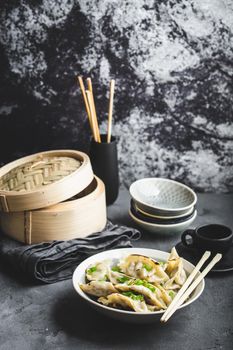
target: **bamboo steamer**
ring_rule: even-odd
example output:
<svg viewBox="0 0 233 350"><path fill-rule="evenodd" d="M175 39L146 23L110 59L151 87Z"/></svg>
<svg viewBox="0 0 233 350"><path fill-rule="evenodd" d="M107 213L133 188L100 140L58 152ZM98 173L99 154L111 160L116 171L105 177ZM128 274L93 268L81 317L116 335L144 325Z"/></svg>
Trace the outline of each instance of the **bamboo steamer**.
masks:
<svg viewBox="0 0 233 350"><path fill-rule="evenodd" d="M17 240L27 244L31 244L55 240L66 240L85 237L93 233L101 231L105 227L107 218L106 217L105 187L103 183L99 178L95 177L88 187L78 195L62 203L50 207L37 210L21 212L0 212L0 226L3 233Z"/></svg>
<svg viewBox="0 0 233 350"><path fill-rule="evenodd" d="M73 150L55 150L35 154L21 158L6 165L0 168L0 211L7 212L14 212L37 209L47 207L68 199L80 192L90 184L94 177L89 157L84 153Z"/></svg>

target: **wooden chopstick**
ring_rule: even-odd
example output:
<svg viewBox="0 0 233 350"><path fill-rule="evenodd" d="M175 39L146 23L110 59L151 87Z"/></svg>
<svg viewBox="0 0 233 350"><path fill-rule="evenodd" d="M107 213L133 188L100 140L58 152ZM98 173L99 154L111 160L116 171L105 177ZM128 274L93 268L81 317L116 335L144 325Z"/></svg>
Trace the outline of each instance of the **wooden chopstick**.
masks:
<svg viewBox="0 0 233 350"><path fill-rule="evenodd" d="M90 109L88 103L87 97L85 91L84 83L83 82L83 78L80 76L78 76L78 79L80 86L81 91L83 96L84 102L86 109L88 117L89 123L92 131L93 133L93 127L90 113Z"/></svg>
<svg viewBox="0 0 233 350"><path fill-rule="evenodd" d="M94 121L94 122L96 129L97 136L97 140L100 144L101 141L99 129L97 116L96 111L94 99L92 83L91 78L87 78L88 91L89 91L91 95L90 95L91 97L93 109L93 114L92 118Z"/></svg>
<svg viewBox="0 0 233 350"><path fill-rule="evenodd" d="M163 322L167 322L168 320L179 307L184 302L197 286L204 278L217 262L222 258L222 254L219 253L215 255L215 256L207 266L193 282L189 287L176 302L173 306L173 307L167 315L163 320Z"/></svg>
<svg viewBox="0 0 233 350"><path fill-rule="evenodd" d="M101 141L99 131L97 118L96 116L94 104L93 97L92 93L88 90L86 90L86 94L88 95L88 100L91 112L91 118L93 126L94 131L95 129L95 134L96 136L95 141L100 143Z"/></svg>
<svg viewBox="0 0 233 350"><path fill-rule="evenodd" d="M96 121L94 117L94 112L93 101L91 93L89 90L86 90L86 94L87 98L90 111L90 117L93 129L92 128L93 132L94 139L97 143L98 141L98 137L97 132Z"/></svg>
<svg viewBox="0 0 233 350"><path fill-rule="evenodd" d="M86 80L87 82L88 89L93 95L93 90L91 78L89 76Z"/></svg>
<svg viewBox="0 0 233 350"><path fill-rule="evenodd" d="M100 143L101 141L100 133L96 111L94 99L93 90L91 78L87 78L88 91L85 91L85 87L81 76L78 76L78 79L83 97L90 125L95 141ZM110 82L110 91L109 104L108 117L107 138L107 143L111 143L112 125L113 103L114 95L115 84L115 80L113 78Z"/></svg>
<svg viewBox="0 0 233 350"><path fill-rule="evenodd" d="M112 122L113 104L114 93L115 85L115 80L112 79L110 83L110 92L109 105L108 118L108 122L107 139L107 143L110 143L111 139L112 126Z"/></svg>
<svg viewBox="0 0 233 350"><path fill-rule="evenodd" d="M192 282L194 278L207 259L210 257L211 253L208 251L206 251L195 267L191 273L188 277L181 289L178 292L174 298L171 303L166 310L160 320L160 321L164 321L165 320L167 316L173 308L177 301L189 286Z"/></svg>

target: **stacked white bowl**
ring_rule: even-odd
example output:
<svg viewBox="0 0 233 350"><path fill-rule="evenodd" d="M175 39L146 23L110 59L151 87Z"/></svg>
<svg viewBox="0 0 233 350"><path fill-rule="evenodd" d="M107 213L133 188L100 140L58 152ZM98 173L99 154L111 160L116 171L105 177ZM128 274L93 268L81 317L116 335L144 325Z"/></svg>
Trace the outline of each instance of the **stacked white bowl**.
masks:
<svg viewBox="0 0 233 350"><path fill-rule="evenodd" d="M197 214L195 207L197 197L195 193L192 189L185 185L176 181L162 178L146 178L135 181L130 187L131 205L129 212L132 219L144 230L154 233L180 233L189 227L194 220Z"/></svg>

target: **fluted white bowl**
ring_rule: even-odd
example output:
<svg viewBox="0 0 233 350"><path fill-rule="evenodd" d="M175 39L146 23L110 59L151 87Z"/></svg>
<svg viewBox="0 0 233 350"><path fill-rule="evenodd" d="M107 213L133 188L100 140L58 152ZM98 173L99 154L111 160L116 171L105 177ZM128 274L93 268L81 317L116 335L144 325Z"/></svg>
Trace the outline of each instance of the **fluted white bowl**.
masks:
<svg viewBox="0 0 233 350"><path fill-rule="evenodd" d="M155 215L166 216L179 216L188 212L195 204L197 200L197 197L195 193L192 189L185 185L176 181L171 180L162 178L146 178L135 181L131 186L129 190L131 196L136 203L139 209L149 214Z"/></svg>

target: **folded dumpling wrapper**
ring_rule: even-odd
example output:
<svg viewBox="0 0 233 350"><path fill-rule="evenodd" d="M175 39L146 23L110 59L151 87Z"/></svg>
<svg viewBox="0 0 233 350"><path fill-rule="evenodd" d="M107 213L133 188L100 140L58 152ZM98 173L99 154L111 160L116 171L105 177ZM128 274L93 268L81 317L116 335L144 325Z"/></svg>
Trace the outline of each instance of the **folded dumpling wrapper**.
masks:
<svg viewBox="0 0 233 350"><path fill-rule="evenodd" d="M146 304L144 300L134 300L131 298L127 296L123 295L119 293L114 293L105 297L101 297L97 300L104 305L116 308L119 307L123 309L129 309L136 312L149 312L149 311Z"/></svg>
<svg viewBox="0 0 233 350"><path fill-rule="evenodd" d="M163 295L159 288L152 286L151 290L148 288L143 285L131 284L123 283L125 284L119 284L115 285L115 288L122 292L125 292L130 291L138 293L144 296L145 299L148 304L157 306L160 309L166 309L167 307L166 303L163 297Z"/></svg>
<svg viewBox="0 0 233 350"><path fill-rule="evenodd" d="M130 276L151 282L157 282L157 283L165 281L169 279L169 277L160 264L151 258L140 255L129 255L124 259L120 262L119 267L121 268L122 272Z"/></svg>
<svg viewBox="0 0 233 350"><path fill-rule="evenodd" d="M93 280L87 284L80 284L80 288L86 293L90 295L92 295L98 297L102 296L106 296L110 294L118 292L117 291L117 290L113 285L111 282L105 281L97 281Z"/></svg>
<svg viewBox="0 0 233 350"><path fill-rule="evenodd" d="M186 273L183 267L183 260L178 255L175 248L172 248L172 250L168 260L168 264L166 270L170 278L169 279L164 285L164 288L173 290L174 289L179 289L183 285L187 278Z"/></svg>
<svg viewBox="0 0 233 350"><path fill-rule="evenodd" d="M86 277L89 281L93 281L104 280L106 275L108 274L108 273L110 262L109 260L104 260L104 261L94 264L90 265L86 271Z"/></svg>

